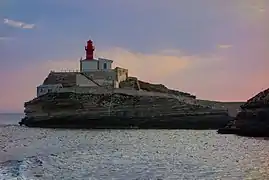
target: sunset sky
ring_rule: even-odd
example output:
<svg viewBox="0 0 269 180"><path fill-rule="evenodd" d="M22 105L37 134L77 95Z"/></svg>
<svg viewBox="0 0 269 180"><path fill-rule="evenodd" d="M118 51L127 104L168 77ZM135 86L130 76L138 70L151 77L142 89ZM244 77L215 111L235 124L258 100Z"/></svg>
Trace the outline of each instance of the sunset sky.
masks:
<svg viewBox="0 0 269 180"><path fill-rule="evenodd" d="M23 108L23 102L29 100L36 95L36 86L42 83L50 70L78 69L80 57L84 57L84 45L88 39L92 39L96 47L96 56L109 58L114 60L114 66L121 66L129 69L130 75L137 76L141 79L155 83L162 83L169 87L194 94L199 98L204 99L227 101L244 101L269 86L269 0L132 0L38 0L0 0L0 112L21 112Z"/></svg>

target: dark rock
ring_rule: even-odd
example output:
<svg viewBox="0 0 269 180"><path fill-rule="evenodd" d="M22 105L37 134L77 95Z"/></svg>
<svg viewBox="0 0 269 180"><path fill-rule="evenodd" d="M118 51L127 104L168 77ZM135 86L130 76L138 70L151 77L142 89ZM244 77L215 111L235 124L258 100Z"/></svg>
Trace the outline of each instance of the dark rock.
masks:
<svg viewBox="0 0 269 180"><path fill-rule="evenodd" d="M226 124L231 120L226 110L218 109L214 109L197 104L190 104L173 97L167 96L158 96L138 95L134 91L134 95L121 93L91 94L93 93L81 93L63 92L61 93L50 93L39 97L25 103L25 116L20 123L30 127L84 128L132 128L155 129L217 129L224 126Z"/></svg>
<svg viewBox="0 0 269 180"><path fill-rule="evenodd" d="M238 113L234 120L227 124L225 128L222 128L218 130L219 133L226 134L230 134L228 133L235 134L244 136L259 137L269 137L269 89L267 89L259 93L247 101L245 104L241 105L241 112Z"/></svg>

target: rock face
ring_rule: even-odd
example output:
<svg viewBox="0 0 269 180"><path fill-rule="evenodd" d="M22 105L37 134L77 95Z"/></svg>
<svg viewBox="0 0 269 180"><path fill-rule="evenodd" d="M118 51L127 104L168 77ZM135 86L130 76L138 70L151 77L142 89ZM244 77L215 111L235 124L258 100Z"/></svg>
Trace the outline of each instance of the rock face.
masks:
<svg viewBox="0 0 269 180"><path fill-rule="evenodd" d="M197 104L190 104L173 97L165 95L161 96L147 95L139 95L135 93L121 93L117 92L105 93L75 93L71 92L49 93L25 103L25 116L20 123L30 127L50 127L73 128L156 128L179 129L217 129L226 125L230 119L226 110L216 109L212 109L208 107Z"/></svg>
<svg viewBox="0 0 269 180"><path fill-rule="evenodd" d="M219 129L218 133L229 133L247 136L269 137L269 88L259 93L255 96L248 100L245 104L241 105L241 112L238 113L235 119L228 124L225 128L221 129Z"/></svg>
<svg viewBox="0 0 269 180"><path fill-rule="evenodd" d="M240 107L243 109L252 109L265 108L269 108L269 88L259 93L250 99L244 104Z"/></svg>
<svg viewBox="0 0 269 180"><path fill-rule="evenodd" d="M146 82L139 80L135 77L128 77L128 79L127 80L120 83L120 88L133 88L137 90L141 90L140 89L145 91L154 92L164 93L171 94L179 96L183 96L193 98L195 99L197 97L188 93L175 90L170 89L165 86L162 84L154 84Z"/></svg>

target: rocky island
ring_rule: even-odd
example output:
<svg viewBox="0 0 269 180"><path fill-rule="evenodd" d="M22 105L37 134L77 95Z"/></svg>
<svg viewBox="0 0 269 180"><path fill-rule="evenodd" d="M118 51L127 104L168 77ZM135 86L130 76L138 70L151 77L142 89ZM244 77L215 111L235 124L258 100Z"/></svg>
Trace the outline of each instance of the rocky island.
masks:
<svg viewBox="0 0 269 180"><path fill-rule="evenodd" d="M170 94L157 94L150 92L143 92L128 90L115 89L111 92L104 90L98 89L98 91L89 93L62 92L54 93L48 93L25 103L25 112L26 116L20 123L27 126L46 127L79 128L154 128L177 129L217 129L224 126L230 120L227 111L222 109L215 109L200 105L193 100L185 98L181 100Z"/></svg>
<svg viewBox="0 0 269 180"><path fill-rule="evenodd" d="M264 90L248 100L247 102L242 105L241 106L241 110L234 119L227 124L225 128L222 128L218 130L219 133L224 134L235 134L244 136L259 137L269 137L269 88L265 90Z"/></svg>
<svg viewBox="0 0 269 180"><path fill-rule="evenodd" d="M80 59L80 70L69 72L57 72L51 71L40 86L37 87L37 96L24 104L25 110L25 117L21 120L20 125L24 125L30 127L47 127L70 128L152 128L179 129L217 129L225 126L231 119L228 112L224 107L212 105L206 101L198 100L195 95L170 89L161 84L153 84L142 81L135 77L129 77L128 73L128 69L117 67L112 69L113 60L102 58L94 59L93 53L94 47L90 39L85 47L86 53L86 59Z"/></svg>

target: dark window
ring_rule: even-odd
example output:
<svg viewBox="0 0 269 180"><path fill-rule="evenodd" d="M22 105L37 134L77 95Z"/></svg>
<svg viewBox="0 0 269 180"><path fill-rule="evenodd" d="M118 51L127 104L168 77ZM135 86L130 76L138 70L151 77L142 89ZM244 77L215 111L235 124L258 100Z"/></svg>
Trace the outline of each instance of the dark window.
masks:
<svg viewBox="0 0 269 180"><path fill-rule="evenodd" d="M103 69L107 69L107 64L105 62L103 65Z"/></svg>

